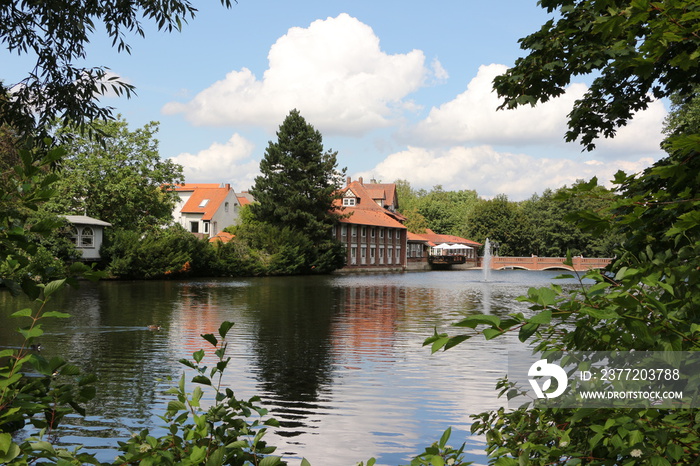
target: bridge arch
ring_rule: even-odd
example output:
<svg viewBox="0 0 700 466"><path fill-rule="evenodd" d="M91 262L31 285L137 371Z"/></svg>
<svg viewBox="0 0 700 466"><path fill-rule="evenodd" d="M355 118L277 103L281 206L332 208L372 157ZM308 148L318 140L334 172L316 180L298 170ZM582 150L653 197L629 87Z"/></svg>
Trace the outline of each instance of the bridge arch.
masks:
<svg viewBox="0 0 700 466"><path fill-rule="evenodd" d="M491 258L491 269L498 270L510 269L531 270L552 270L575 271L586 271L592 269L599 269L604 268L613 260L609 258L586 258L579 256L572 258L573 267L569 265L564 265L568 258L560 257L540 257L536 256L526 257L511 257L495 256ZM477 266L483 266L483 258L481 258Z"/></svg>

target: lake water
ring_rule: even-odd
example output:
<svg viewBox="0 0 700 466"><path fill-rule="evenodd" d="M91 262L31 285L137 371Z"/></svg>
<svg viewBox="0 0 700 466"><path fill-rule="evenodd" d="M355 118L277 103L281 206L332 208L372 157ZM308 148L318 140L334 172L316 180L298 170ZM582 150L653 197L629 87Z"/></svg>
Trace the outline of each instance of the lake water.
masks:
<svg viewBox="0 0 700 466"><path fill-rule="evenodd" d="M466 441L469 459L486 464L483 439L469 435L470 415L501 406L495 390L496 381L507 372L507 348L518 341L515 335L489 341L476 337L448 351L433 355L421 343L436 329L454 334L461 330L448 326L469 314L485 312L500 315L527 309L514 299L532 286L546 286L558 272L493 271L489 282L484 282L481 270L388 274L163 281L86 283L52 301L51 309L70 312L71 319L47 322L41 342L43 356L60 355L99 377L97 398L88 407L87 417L72 417L62 432L62 442L84 445L104 462L113 460L117 440L128 438L131 432L161 424L158 418L170 398L163 393L170 385L167 376L177 379L185 367L176 361L208 346L199 334L216 332L223 319L236 322L229 334L231 362L224 381L243 399L258 394L263 404L283 425L266 437L293 466L304 456L315 466L353 465L374 456L380 465L406 464L452 425L451 445L457 447ZM0 347L18 344L8 315L23 305L0 292ZM159 331L148 330L150 323L164 327Z"/></svg>

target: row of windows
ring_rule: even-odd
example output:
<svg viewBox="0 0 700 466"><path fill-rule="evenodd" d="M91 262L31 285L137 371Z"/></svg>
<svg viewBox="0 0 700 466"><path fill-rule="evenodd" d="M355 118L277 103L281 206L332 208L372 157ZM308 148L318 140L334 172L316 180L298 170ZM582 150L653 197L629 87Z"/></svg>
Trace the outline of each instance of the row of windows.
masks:
<svg viewBox="0 0 700 466"><path fill-rule="evenodd" d="M394 264L399 265L401 264L401 247L394 248L374 247L369 247L369 265L390 265ZM356 245L350 248L350 265L358 265L357 249ZM368 263L367 258L368 258L367 247L360 247L360 264L365 265Z"/></svg>
<svg viewBox="0 0 700 466"><path fill-rule="evenodd" d="M362 226L359 228L361 237L367 237L369 232L370 238L374 238L378 235L380 239L385 237L391 238L393 232L396 239L400 239L401 235L401 230L399 229L378 228L372 227ZM358 229L358 225L351 225L351 237L357 237ZM341 225L341 236L347 236L347 225Z"/></svg>

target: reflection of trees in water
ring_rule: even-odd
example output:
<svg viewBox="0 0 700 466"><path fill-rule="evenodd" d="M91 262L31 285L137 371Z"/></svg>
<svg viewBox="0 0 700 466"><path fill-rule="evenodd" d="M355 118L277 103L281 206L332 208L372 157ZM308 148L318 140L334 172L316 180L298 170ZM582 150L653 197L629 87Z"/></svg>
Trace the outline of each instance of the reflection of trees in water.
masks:
<svg viewBox="0 0 700 466"><path fill-rule="evenodd" d="M86 437L114 439L128 437L129 433L151 424L153 406L162 404L163 386L155 380L172 375L176 369L167 345L167 333L148 331L147 323L159 321L167 312L170 284L158 286L123 283L81 284L80 289L67 289L50 302L47 309L65 311L72 315L67 319L49 319L42 321L45 334L38 339L42 345L42 356L48 359L57 355L77 366L85 373L93 373L98 377L96 398L87 404L87 417L70 416L60 431L63 437L79 443L92 442Z"/></svg>
<svg viewBox="0 0 700 466"><path fill-rule="evenodd" d="M318 411L318 402L322 403L322 392L332 383L331 327L338 308L339 290L328 285L323 277L292 277L294 278L260 280L248 289L247 303L249 311L255 314L257 336L252 340L258 369L256 375L266 399L265 403L287 431L286 435L291 436L300 434L289 430L304 426L307 415ZM270 281L274 281L276 286L270 286Z"/></svg>

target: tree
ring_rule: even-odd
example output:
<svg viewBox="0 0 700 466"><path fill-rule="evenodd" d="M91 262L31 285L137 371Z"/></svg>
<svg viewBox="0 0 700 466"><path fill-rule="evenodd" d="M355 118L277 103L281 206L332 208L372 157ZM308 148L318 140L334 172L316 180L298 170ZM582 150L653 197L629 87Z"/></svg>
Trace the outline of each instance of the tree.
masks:
<svg viewBox="0 0 700 466"><path fill-rule="evenodd" d="M541 4L551 11L558 8L561 20L548 22L541 31L522 40L531 53L494 84L507 97L505 107L534 102L560 94L572 75L600 70L591 90L570 114L568 140L579 137L589 149L595 136L614 136L614 129L649 102L648 90L657 98L678 93L678 103L670 120L683 123L668 129L663 146L669 155L638 175L619 172L615 177L616 195L610 208L602 212L584 211L575 216L580 226L592 234L614 234L623 238L607 271L590 271L583 276L594 284L566 291L559 286L530 291L523 300L531 304L532 315L513 314L502 320L493 316L471 316L456 325L473 329L490 339L515 330L520 340L536 350L668 352L700 350L700 293L700 136L691 118L694 108L692 91L700 82L698 74L700 4L684 1L649 2L644 0L571 2L542 0ZM471 431L486 436L490 463L506 466L522 464L543 465L586 464L609 465L643 465L697 464L700 457L700 425L696 409L664 408L651 404L638 408L584 409L520 408L507 413L504 409L478 414ZM450 336L437 334L427 341L435 350L451 347L470 338L473 334ZM581 197L596 188L596 179L575 186ZM520 392L511 382L502 381L499 388L510 397ZM697 387L695 370L683 375L689 387Z"/></svg>
<svg viewBox="0 0 700 466"><path fill-rule="evenodd" d="M126 32L145 36L143 21L153 21L159 30L172 31L181 29L182 24L193 18L197 10L188 0L139 0L127 2L59 1L54 0L39 2L13 0L0 5L0 41L7 46L8 51L35 59L34 65L20 82L6 84L0 80L0 125L6 124L18 131L21 136L36 135L42 137L50 133L46 130L56 117L62 118L64 124L70 123L79 125L96 120L112 119L112 108L100 106L98 97L109 91L132 96L134 87L109 75L106 66L80 67L74 65L87 59L86 47L95 31L105 31L118 51L130 53L131 47L126 40ZM221 0L222 6L231 7L231 0Z"/></svg>
<svg viewBox="0 0 700 466"><path fill-rule="evenodd" d="M331 227L339 216L333 202L338 198L345 170L337 171L337 152L329 151L324 152L321 133L308 124L297 110L292 110L279 128L277 135L277 142L270 141L260 165L261 176L256 177L254 186L250 191L257 202L250 207L256 219L281 227L286 226L305 233L312 240L323 241L330 236Z"/></svg>
<svg viewBox="0 0 700 466"><path fill-rule="evenodd" d="M159 126L154 121L134 131L129 130L126 120L94 122L94 126L105 136L99 142L80 134L72 128L64 128L60 131L63 138L69 141L65 146L68 152L61 164L61 176L54 186L58 195L45 205L46 210L59 214L76 214L92 216L111 223L115 229L127 229L140 231L164 225L171 221L176 195L170 188L183 180L181 166L169 160L161 160L158 151L158 141L154 138Z"/></svg>
<svg viewBox="0 0 700 466"><path fill-rule="evenodd" d="M508 200L507 196L499 195L493 199L481 202L475 207L470 215L467 230L467 237L483 243L488 237L492 244L499 243L499 255L512 256L529 256L532 252L532 227L527 216L523 212L519 205Z"/></svg>
<svg viewBox="0 0 700 466"><path fill-rule="evenodd" d="M256 177L254 186L250 191L256 200L251 206L251 213L258 222L269 224L281 231L286 228L301 234L308 242L308 248L300 245L306 241L294 240L307 256L303 268L294 268L298 272L317 268L317 261L327 254L342 256L342 251L332 239L332 229L340 215L334 201L340 197L340 190L345 170L337 170L337 152L329 151L324 152L321 133L308 124L297 110L292 110L277 131L278 142L270 141L260 165L261 176ZM337 265L338 261L326 256L321 262Z"/></svg>
<svg viewBox="0 0 700 466"><path fill-rule="evenodd" d="M645 109L653 98L668 97L677 93L687 100L692 94L693 86L700 81L700 21L700 6L696 1L680 0L666 0L662 2L647 0L595 0L589 1L541 0L540 5L550 13L557 11L557 19L547 21L540 30L520 40L521 48L528 51L528 56L516 60L514 67L495 79L494 86L498 94L506 99L501 108L512 108L527 104L533 105L563 94L572 77L591 74L595 75L592 85L583 97L577 100L569 117L569 130L566 134L566 141L579 140L589 151L595 147L594 140L600 136L613 137L617 128L627 123L635 112Z"/></svg>
<svg viewBox="0 0 700 466"><path fill-rule="evenodd" d="M613 257L613 248L619 245L620 240L617 236L608 234L594 235L581 231L577 224L568 220L575 213L584 210L591 210L597 212L602 212L613 204L613 194L604 187L597 186L587 191L584 197L575 195L578 191L577 187L585 182L579 180L571 189L565 186L554 191L547 189L540 195L535 195L520 204L522 210L532 227L531 252L535 255L561 257L566 256L567 252L573 255L584 255L590 257Z"/></svg>

